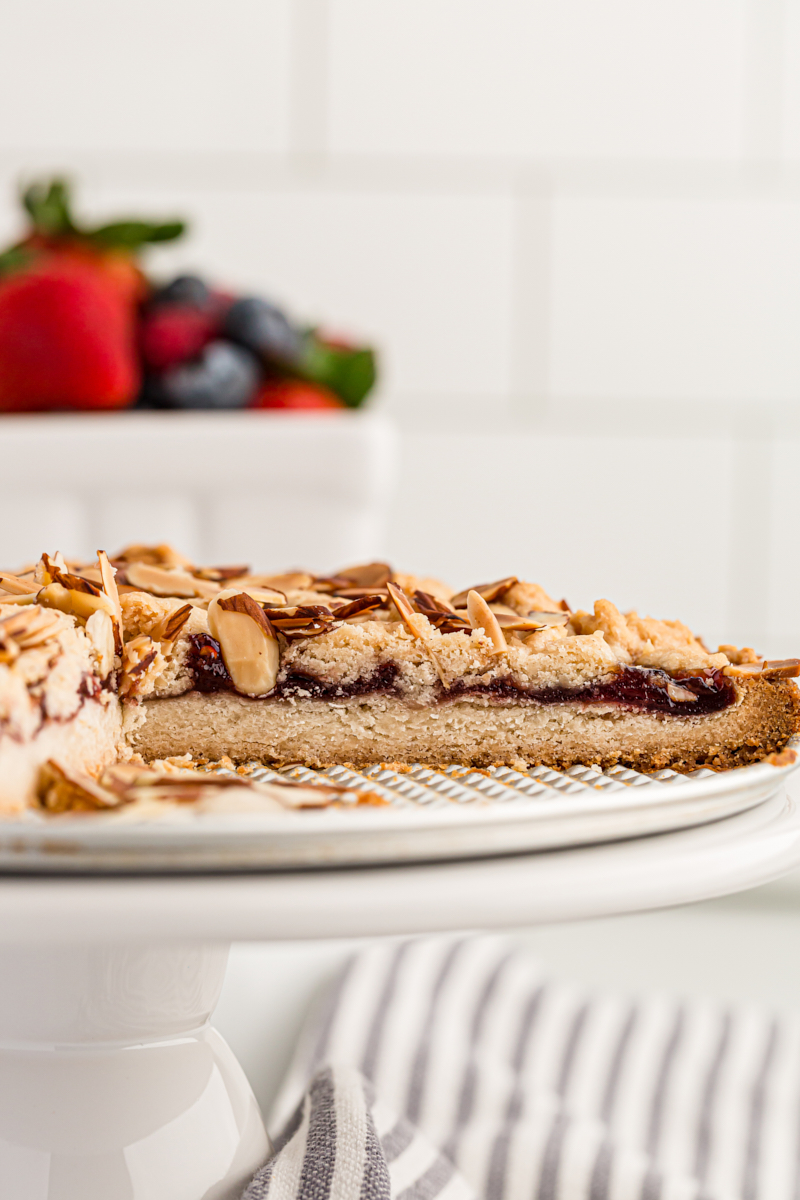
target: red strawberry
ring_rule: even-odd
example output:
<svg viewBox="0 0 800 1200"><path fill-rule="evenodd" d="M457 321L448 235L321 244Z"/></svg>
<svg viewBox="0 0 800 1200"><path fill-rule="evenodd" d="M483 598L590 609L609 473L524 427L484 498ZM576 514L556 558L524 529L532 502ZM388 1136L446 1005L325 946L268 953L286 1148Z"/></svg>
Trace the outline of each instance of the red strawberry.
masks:
<svg viewBox="0 0 800 1200"><path fill-rule="evenodd" d="M259 389L249 407L277 410L308 411L321 411L342 410L345 406L333 392L323 386L294 379L268 381Z"/></svg>
<svg viewBox="0 0 800 1200"><path fill-rule="evenodd" d="M131 403L139 386L139 374L134 335L135 310L116 283L92 263L54 254L37 257L33 264L0 279L0 411L28 411L64 408L91 409L115 409Z"/></svg>
<svg viewBox="0 0 800 1200"><path fill-rule="evenodd" d="M165 306L156 307L143 318L140 331L140 343L143 357L147 366L158 373L196 357L216 335L218 324L215 314L184 306L175 305Z"/></svg>

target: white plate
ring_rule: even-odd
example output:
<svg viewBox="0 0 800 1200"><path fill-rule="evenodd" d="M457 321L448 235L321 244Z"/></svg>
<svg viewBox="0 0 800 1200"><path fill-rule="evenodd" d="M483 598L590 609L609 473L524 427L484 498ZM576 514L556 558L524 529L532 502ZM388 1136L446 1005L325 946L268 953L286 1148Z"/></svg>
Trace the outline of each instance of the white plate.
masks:
<svg viewBox="0 0 800 1200"><path fill-rule="evenodd" d="M765 762L717 773L704 769L685 776L668 770L647 776L619 766L605 772L577 766L564 773L541 767L523 773L504 768L475 771L456 766L437 770L419 766L400 774L378 766L357 772L339 766L320 773L299 767L283 769L279 775L320 783L335 781L355 789L381 793L389 804L264 813L197 814L188 806L169 810L157 819L134 819L125 815L43 817L34 813L0 823L0 871L19 873L86 873L275 870L473 858L601 843L690 828L743 812L776 795L793 766L777 767ZM255 775L268 780L280 777L275 771L264 769Z"/></svg>

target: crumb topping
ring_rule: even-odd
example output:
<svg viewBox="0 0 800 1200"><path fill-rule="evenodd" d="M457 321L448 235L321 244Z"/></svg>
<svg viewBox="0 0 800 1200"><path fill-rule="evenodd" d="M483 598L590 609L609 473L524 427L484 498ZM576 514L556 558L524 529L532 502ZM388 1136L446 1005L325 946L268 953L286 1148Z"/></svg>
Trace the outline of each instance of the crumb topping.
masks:
<svg viewBox="0 0 800 1200"><path fill-rule="evenodd" d="M107 680L129 704L148 697L181 695L196 684L190 658L191 640L201 635L214 640L234 687L244 695L265 696L290 681L295 694L302 695L304 678L344 688L392 672L393 686L413 703L427 704L441 688L483 686L502 681L528 688L580 689L626 667L652 668L676 677L715 669L731 674L798 674L800 663L766 664L753 650L723 646L714 654L683 623L623 613L608 599L597 600L593 612L574 611L536 584L513 576L455 591L439 580L398 572L383 562L360 564L324 576L301 570L269 575L254 573L246 566L197 566L169 546L133 545L94 564L67 561L58 553L15 575L0 573L0 624L0 704L18 711L23 693L47 715L62 719L75 705L83 674ZM76 653L66 652L70 637ZM23 632L13 633L15 619Z"/></svg>

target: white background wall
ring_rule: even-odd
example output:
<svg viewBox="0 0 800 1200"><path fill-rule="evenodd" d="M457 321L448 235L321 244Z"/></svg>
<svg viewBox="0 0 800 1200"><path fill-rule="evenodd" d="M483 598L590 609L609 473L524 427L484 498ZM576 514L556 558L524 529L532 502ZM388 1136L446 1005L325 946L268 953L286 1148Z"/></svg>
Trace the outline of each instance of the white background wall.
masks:
<svg viewBox="0 0 800 1200"><path fill-rule="evenodd" d="M7 50L0 80L0 232L15 229L11 189L21 175L63 167L80 179L86 209L189 213L194 222L191 242L154 257L153 268L196 267L223 281L273 294L303 315L354 331L381 344L386 365L381 400L402 430L402 485L385 550L399 562L466 582L511 571L532 576L582 606L601 593L657 615L684 616L714 639L754 642L772 654L800 647L795 517L800 491L795 463L800 442L800 0L333 0L141 0L133 7L100 0L40 0L0 8L0 39Z"/></svg>

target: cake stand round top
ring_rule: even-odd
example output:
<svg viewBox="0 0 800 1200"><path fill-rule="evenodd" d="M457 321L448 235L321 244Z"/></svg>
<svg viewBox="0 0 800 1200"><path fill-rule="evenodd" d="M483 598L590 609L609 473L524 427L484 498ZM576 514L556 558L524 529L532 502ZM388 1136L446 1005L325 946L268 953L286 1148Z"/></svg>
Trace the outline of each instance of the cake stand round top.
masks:
<svg viewBox="0 0 800 1200"><path fill-rule="evenodd" d="M5 876L0 879L0 943L29 945L67 942L286 940L421 933L449 929L498 928L581 919L674 906L748 889L775 879L800 865L800 789L795 777L755 808L695 828L603 844L471 860L295 870L164 876Z"/></svg>

